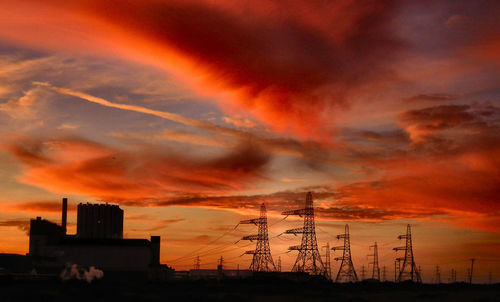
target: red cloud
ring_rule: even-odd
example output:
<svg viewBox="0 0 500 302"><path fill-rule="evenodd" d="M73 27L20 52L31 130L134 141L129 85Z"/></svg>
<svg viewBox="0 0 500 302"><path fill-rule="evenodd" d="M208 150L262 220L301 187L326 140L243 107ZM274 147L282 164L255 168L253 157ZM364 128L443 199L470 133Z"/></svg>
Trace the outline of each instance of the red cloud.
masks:
<svg viewBox="0 0 500 302"><path fill-rule="evenodd" d="M202 91L217 94L220 104L249 111L276 130L316 138L327 138L333 129L328 126L337 109L345 106L349 98L391 77L389 63L403 46L391 28L397 8L393 1L312 1L305 3L294 1L259 1L249 6L242 2L233 5L217 4L210 1L161 1L157 0L135 1L126 0L96 1L52 1L43 2L23 1L2 6L9 12L2 23L16 29L16 34L0 30L0 35L12 40L50 49L84 51L141 60L173 70ZM37 20L36 32L29 25ZM245 13L240 6L246 7Z"/></svg>
<svg viewBox="0 0 500 302"><path fill-rule="evenodd" d="M366 166L378 169L384 176L375 181L361 182L344 186L339 189L340 202L347 205L369 206L400 210L431 210L445 213L458 224L493 231L499 231L500 207L500 111L495 107L489 106L483 107L453 106L440 106L405 112L401 116L403 124L414 140L419 144L385 156L381 155L363 159ZM420 135L416 141L415 133L416 129Z"/></svg>
<svg viewBox="0 0 500 302"><path fill-rule="evenodd" d="M20 177L21 182L44 188L50 191L62 193L75 193L111 201L136 202L187 194L210 194L242 190L250 187L253 182L262 178L262 170L269 160L267 155L251 147L246 146L224 156L209 160L204 160L182 156L163 150L137 152L133 153L108 147L84 140L72 139L71 140L19 141L8 146L8 150L23 164L24 171Z"/></svg>

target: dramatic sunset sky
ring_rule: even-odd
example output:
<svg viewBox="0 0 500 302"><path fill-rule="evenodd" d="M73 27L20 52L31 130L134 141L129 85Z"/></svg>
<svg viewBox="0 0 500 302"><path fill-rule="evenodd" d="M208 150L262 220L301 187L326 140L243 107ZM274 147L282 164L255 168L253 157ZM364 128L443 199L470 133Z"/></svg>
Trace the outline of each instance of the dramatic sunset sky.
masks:
<svg viewBox="0 0 500 302"><path fill-rule="evenodd" d="M200 255L202 268L213 268L221 254L229 267L247 268L252 256L240 254L253 248L253 242L236 242L241 236L256 233L256 228L247 224L234 229L239 220L255 217L262 202L266 202L269 212L271 247L275 262L281 256L284 271L291 269L297 252L286 253L288 246L299 244L300 236L280 235L285 229L301 227L301 219L290 217L282 221L281 211L303 207L306 191L312 191L317 209L317 233L320 246L342 244L334 238L350 223L354 265L358 271L370 261L368 246L378 241L381 266L387 266L387 278L393 278L394 247L405 244L396 239L408 222L413 226L415 261L422 268L424 281L431 282L436 264L440 264L443 280L447 280L451 268L457 269L457 280L463 280L471 257L477 258L475 281L487 281L489 271L500 281L500 18L499 1L357 1L349 0L327 1L108 0L46 1L0 0L0 253L27 253L29 219L38 216L60 223L60 198L69 197L69 233L76 233L76 205L81 202L106 202L119 204L125 211L124 235L128 238L147 238L151 235L162 235L161 261L179 270L192 268L194 256ZM340 264L332 262L334 273Z"/></svg>

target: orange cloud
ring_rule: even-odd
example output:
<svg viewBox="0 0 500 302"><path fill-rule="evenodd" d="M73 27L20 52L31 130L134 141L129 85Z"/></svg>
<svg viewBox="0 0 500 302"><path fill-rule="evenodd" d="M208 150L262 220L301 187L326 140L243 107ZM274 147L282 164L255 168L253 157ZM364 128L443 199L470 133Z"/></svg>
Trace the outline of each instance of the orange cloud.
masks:
<svg viewBox="0 0 500 302"><path fill-rule="evenodd" d="M110 201L116 201L145 204L150 199L158 199L187 194L210 194L248 189L257 180L263 178L263 170L269 159L268 155L247 145L231 153L208 160L186 157L163 150L143 150L139 152L129 152L108 147L85 140L75 139L63 140L32 140L18 141L7 146L7 150L22 164L23 172L19 177L19 181L59 193L75 193Z"/></svg>
<svg viewBox="0 0 500 302"><path fill-rule="evenodd" d="M386 79L392 78L388 62L403 47L390 26L396 11L394 1L362 2L354 3L350 1L299 3L293 0L288 3L298 11L279 9L284 4L273 1L260 1L243 13L238 5L217 4L210 1L167 1L151 0L143 1L115 0L104 3L100 1L63 1L53 0L41 3L36 1L21 1L0 3L2 10L0 36L11 41L51 50L81 52L137 60L165 68L175 73L202 93L215 94L221 106L246 110L278 131L327 140L332 133L332 127L328 126L333 115L349 101L350 97L381 83L381 74Z"/></svg>

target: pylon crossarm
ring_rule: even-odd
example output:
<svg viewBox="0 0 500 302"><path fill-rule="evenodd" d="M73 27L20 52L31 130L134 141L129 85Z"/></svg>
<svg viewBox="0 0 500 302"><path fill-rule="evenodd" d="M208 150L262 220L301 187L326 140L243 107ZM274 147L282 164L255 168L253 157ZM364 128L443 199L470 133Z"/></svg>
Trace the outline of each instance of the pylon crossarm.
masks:
<svg viewBox="0 0 500 302"><path fill-rule="evenodd" d="M297 246L291 246L287 249L290 251L295 250L300 250L301 248L301 246L299 245L295 245Z"/></svg>
<svg viewBox="0 0 500 302"><path fill-rule="evenodd" d="M339 250L344 250L344 246L335 246L337 247L333 247L330 249L334 251Z"/></svg>
<svg viewBox="0 0 500 302"><path fill-rule="evenodd" d="M241 238L241 240L251 240L249 241L257 240L259 239L259 235L257 234L255 235L248 235Z"/></svg>
<svg viewBox="0 0 500 302"><path fill-rule="evenodd" d="M392 249L395 251L399 251L404 250L407 248L405 247L396 247Z"/></svg>
<svg viewBox="0 0 500 302"><path fill-rule="evenodd" d="M305 213L305 209L295 209L297 210L292 210L284 211L280 214L283 215L289 216L292 215L298 215L300 216L304 214Z"/></svg>
<svg viewBox="0 0 500 302"><path fill-rule="evenodd" d="M261 222L261 218L253 218L255 219L251 219L240 221L239 224L253 224L257 225Z"/></svg>
<svg viewBox="0 0 500 302"><path fill-rule="evenodd" d="M398 238L398 239L402 240L400 239L406 239L407 237L407 235L399 235Z"/></svg>
<svg viewBox="0 0 500 302"><path fill-rule="evenodd" d="M343 257L335 257L334 260L339 261L339 260L343 260Z"/></svg>
<svg viewBox="0 0 500 302"><path fill-rule="evenodd" d="M293 234L295 235L304 233L304 229L302 226L301 228L298 228L287 230L283 233L285 234Z"/></svg>
<svg viewBox="0 0 500 302"><path fill-rule="evenodd" d="M336 238L338 239L342 239L347 237L349 235L343 234L339 234L341 235L337 235Z"/></svg>
<svg viewBox="0 0 500 302"><path fill-rule="evenodd" d="M245 251L244 254L252 254L252 255L256 254L256 251L255 250L251 250L249 251Z"/></svg>

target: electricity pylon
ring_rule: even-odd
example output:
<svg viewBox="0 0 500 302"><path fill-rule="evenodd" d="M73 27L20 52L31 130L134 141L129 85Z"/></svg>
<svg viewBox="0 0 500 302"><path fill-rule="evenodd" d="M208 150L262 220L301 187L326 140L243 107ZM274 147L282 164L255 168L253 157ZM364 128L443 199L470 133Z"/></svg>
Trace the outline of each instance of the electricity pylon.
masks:
<svg viewBox="0 0 500 302"><path fill-rule="evenodd" d="M406 235L402 235L398 236L398 239L405 239L407 244L403 247L397 247L392 250L399 251L405 251L404 257L395 259L399 262L402 260L403 262L402 266L398 269L399 274L396 281L401 282L406 280L410 280L412 281L421 283L422 281L420 273L415 264L412 246L411 228L409 224L407 226L407 231Z"/></svg>
<svg viewBox="0 0 500 302"><path fill-rule="evenodd" d="M449 277L450 283L455 283L456 281L456 271L453 267L450 272L450 279Z"/></svg>
<svg viewBox="0 0 500 302"><path fill-rule="evenodd" d="M365 276L366 270L364 265L362 265L361 270L361 281L365 280L366 279Z"/></svg>
<svg viewBox="0 0 500 302"><path fill-rule="evenodd" d="M200 258L201 257L197 256L194 263L194 269L196 270L200 270L201 263Z"/></svg>
<svg viewBox="0 0 500 302"><path fill-rule="evenodd" d="M268 234L268 228L267 221L266 208L263 202L260 209L260 217L241 221L240 224L255 224L258 228L258 235L251 235L245 236L240 240L245 240L256 241L256 246L255 250L247 251L243 254L252 254L253 258L249 268L250 271L264 272L277 271L271 255Z"/></svg>
<svg viewBox="0 0 500 302"><path fill-rule="evenodd" d="M374 245L369 247L369 248L373 248L373 254L367 255L373 257L373 261L368 264L371 265L372 265L372 274L371 278L374 279L381 281L380 280L380 270L378 262L378 249L377 242L375 242Z"/></svg>
<svg viewBox="0 0 500 302"><path fill-rule="evenodd" d="M326 278L330 280L332 279L331 269L330 252L330 246L328 241L327 244L322 248L325 248L325 258L326 274Z"/></svg>
<svg viewBox="0 0 500 302"><path fill-rule="evenodd" d="M441 284L441 275L439 266L436 266L435 277L435 283L437 284Z"/></svg>
<svg viewBox="0 0 500 302"><path fill-rule="evenodd" d="M302 234L301 244L299 245L289 247L289 251L298 250L299 252L291 272L306 272L312 275L326 275L326 270L318 250L318 246L316 237L314 215L314 211L312 193L308 192L306 196L306 200L305 207L302 209L291 210L282 212L282 215L288 216L291 215L297 215L300 217L304 217L303 228L297 228L285 231L284 234Z"/></svg>
<svg viewBox="0 0 500 302"><path fill-rule="evenodd" d="M359 281L353 265L351 256L350 241L349 228L347 224L345 226L345 234L336 235L337 239L344 239L344 245L342 246L333 247L332 250L336 251L337 250L343 250L343 256L334 258L336 261L341 260L341 264L336 278L335 282L354 282Z"/></svg>

